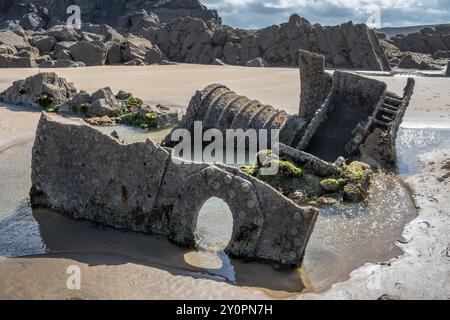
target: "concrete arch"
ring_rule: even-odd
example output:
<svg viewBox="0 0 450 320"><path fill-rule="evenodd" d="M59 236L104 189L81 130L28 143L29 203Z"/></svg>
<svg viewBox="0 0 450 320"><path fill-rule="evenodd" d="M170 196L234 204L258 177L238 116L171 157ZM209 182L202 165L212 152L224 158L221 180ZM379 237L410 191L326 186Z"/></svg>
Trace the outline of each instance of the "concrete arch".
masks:
<svg viewBox="0 0 450 320"><path fill-rule="evenodd" d="M195 246L196 242L196 226L200 210L209 198L215 197L221 199L229 205L233 218L233 230L231 239L226 250L226 252L236 256L245 257L250 257L254 255L264 226L264 217L261 210L257 194L252 184L240 177L235 176L214 166L211 166L190 176L183 181L178 193L177 200L174 205L172 215L179 222L170 236L173 241L184 246ZM180 196L188 194L192 196Z"/></svg>

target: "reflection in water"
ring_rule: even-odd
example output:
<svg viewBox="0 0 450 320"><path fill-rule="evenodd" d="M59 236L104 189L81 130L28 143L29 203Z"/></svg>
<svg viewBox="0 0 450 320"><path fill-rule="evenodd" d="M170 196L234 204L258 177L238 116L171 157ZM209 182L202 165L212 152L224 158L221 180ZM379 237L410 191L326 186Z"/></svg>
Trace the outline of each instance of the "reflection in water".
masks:
<svg viewBox="0 0 450 320"><path fill-rule="evenodd" d="M46 247L40 234L38 224L32 215L28 202L24 201L12 214L0 221L0 257L13 257L31 255L46 253Z"/></svg>
<svg viewBox="0 0 450 320"><path fill-rule="evenodd" d="M199 277L209 277L243 286L256 287L285 292L297 292L303 289L302 279L298 269L291 272L278 271L270 265L254 263L244 263L227 257L223 250L230 239L231 215L220 204L219 200L206 202L198 222L198 233L202 250L194 252L174 246L164 238L114 230L96 226L91 223L72 220L48 210L38 210L32 213L25 200L31 185L30 178L31 144L0 154L0 175L6 178L0 179L0 257L10 257L43 253L47 251L65 253L82 252L95 254L104 253L147 265L151 265L178 274L188 271ZM415 210L407 190L398 178L390 176L381 176L372 188L369 202L358 205L348 205L322 210L307 250L302 276L309 290L322 291L337 281L345 280L351 271L368 262L384 261L402 253L395 245L395 240L401 240L401 234L405 224L415 217ZM397 147L401 175L409 175L421 169L417 159L419 155L438 148L450 148L450 130L436 129L416 129L402 128L399 134ZM122 138L128 141L143 141L150 135L159 133L145 133L141 130L121 127L112 127L104 130L116 130Z"/></svg>
<svg viewBox="0 0 450 320"><path fill-rule="evenodd" d="M401 128L401 129L398 135L397 144L397 153L399 172L401 175L406 176L418 173L421 169L421 165L419 161L418 156L434 150L450 149L450 129L415 128Z"/></svg>
<svg viewBox="0 0 450 320"><path fill-rule="evenodd" d="M369 262L385 261L400 255L402 251L394 243L402 239L402 235L405 224L416 218L415 206L409 194L408 190L398 178L385 175L378 175L370 190L369 200L362 204L348 204L322 209L309 242L304 263L305 273L314 290L319 291L325 290L334 283L346 280L351 271Z"/></svg>
<svg viewBox="0 0 450 320"><path fill-rule="evenodd" d="M198 250L191 252L185 256L186 262L192 265L206 269L210 272L224 277L235 284L236 281L234 268L227 255L224 251L231 239L233 228L233 218L232 213L228 205L221 199L214 197L205 202L198 214L198 219L196 228L196 232L198 239Z"/></svg>

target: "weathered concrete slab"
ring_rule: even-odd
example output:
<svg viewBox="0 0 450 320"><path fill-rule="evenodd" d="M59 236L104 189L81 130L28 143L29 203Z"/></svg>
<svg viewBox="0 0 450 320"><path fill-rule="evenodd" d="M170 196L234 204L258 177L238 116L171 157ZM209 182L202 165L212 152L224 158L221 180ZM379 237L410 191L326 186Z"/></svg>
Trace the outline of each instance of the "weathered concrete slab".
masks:
<svg viewBox="0 0 450 320"><path fill-rule="evenodd" d="M231 254L245 259L274 261L287 266L299 266L302 261L308 240L312 231L319 211L310 207L301 208L268 185L236 169L223 165L212 165L188 162L181 164L174 163L168 150L160 147L149 140L143 143L125 144L90 127L53 118L43 112L38 128L33 150L31 203L35 207L46 207L58 210L74 218L92 220L112 227L140 232L163 234L181 246L194 247L196 243L196 226L198 214L204 203L212 197L222 198L230 206L234 221L232 238L226 250Z"/></svg>

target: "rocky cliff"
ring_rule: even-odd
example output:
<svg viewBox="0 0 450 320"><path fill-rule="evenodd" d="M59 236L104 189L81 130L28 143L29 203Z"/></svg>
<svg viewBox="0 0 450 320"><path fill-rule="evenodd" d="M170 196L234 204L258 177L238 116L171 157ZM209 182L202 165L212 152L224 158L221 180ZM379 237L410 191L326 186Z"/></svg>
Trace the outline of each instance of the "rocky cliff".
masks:
<svg viewBox="0 0 450 320"><path fill-rule="evenodd" d="M36 1L24 0L24 3L3 2L0 8L1 23L0 28L0 45L7 45L0 50L0 67L70 67L112 64L126 64L137 65L159 63L165 60L187 63L244 65L249 66L294 66L298 64L297 54L299 49L322 54L328 67L384 71L390 70L389 62L375 32L363 24L346 23L339 26L327 27L312 24L307 20L295 14L291 16L287 23L258 30L244 30L222 25L219 17L216 11L208 9L197 0L171 0L167 1L133 0L114 0L110 2L81 0L74 2L81 7L82 20L83 24L81 30L68 29L61 25L67 16L66 11L69 1L40 0ZM12 42L11 37L22 38L24 44L16 46L17 41Z"/></svg>
<svg viewBox="0 0 450 320"><path fill-rule="evenodd" d="M111 26L116 26L120 17L141 9L155 13L161 22L167 22L175 18L189 16L198 18L204 21L212 21L220 25L221 21L216 10L210 10L206 7L198 0L69 0L23 0L19 1L7 0L2 0L0 7L0 20L8 20L20 18L25 14L32 12L40 16L39 12L35 12L32 6L39 8L45 8L45 10L38 9L41 11L48 11L45 15L49 17L51 23L55 24L66 21L68 16L66 10L69 5L77 5L81 7L82 20L89 23L98 24L107 24Z"/></svg>

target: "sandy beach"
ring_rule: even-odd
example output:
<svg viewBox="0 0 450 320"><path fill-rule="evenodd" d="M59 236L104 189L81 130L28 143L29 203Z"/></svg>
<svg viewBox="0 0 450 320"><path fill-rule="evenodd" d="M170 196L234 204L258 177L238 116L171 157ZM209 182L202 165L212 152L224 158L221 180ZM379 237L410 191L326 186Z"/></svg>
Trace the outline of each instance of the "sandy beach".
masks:
<svg viewBox="0 0 450 320"><path fill-rule="evenodd" d="M136 250L130 253L129 237L125 238L118 232L103 230L111 242L95 243L95 250L89 248L96 240L90 226L61 217L54 219L60 223L52 224L53 219L47 213L35 214L35 218L46 235L43 239L51 253L0 260L0 299L267 299L271 298L300 299L375 299L382 297L396 299L450 299L450 213L448 204L450 200L450 150L433 150L420 156L421 170L405 178L413 190L419 216L406 226L401 243L397 241L399 256L389 261L372 261L352 272L348 280L342 279L330 289L322 292L293 293L273 286L274 281L286 281L286 285L299 280L290 274L283 280L268 267L249 268L239 264L234 266L241 278L240 285L234 285L217 275L204 273L201 269L186 265L184 257L189 252L172 248L168 242L147 243L143 235L136 235ZM238 93L292 113L298 112L299 96L299 71L294 68L255 68L190 65L181 64L176 66L124 67L102 67L44 70L52 71L74 83L77 88L91 92L109 85L115 93L120 90L129 91L149 103L159 103L174 107L183 113L195 92L212 83L222 83ZM416 77L416 89L402 127L411 128L450 128L450 78ZM40 112L0 104L0 160L16 150L30 150ZM12 82L37 73L39 69L4 69L0 78L0 91L6 89ZM67 290L67 266L78 265L82 273L82 290ZM407 78L403 76L372 76L388 83L388 89L401 95ZM73 243L61 243L57 230L71 230ZM252 275L255 271L278 280L258 283ZM87 235L77 238L77 227ZM22 160L29 164L31 154ZM9 180L15 179L11 168ZM125 245L106 249L117 243Z"/></svg>

